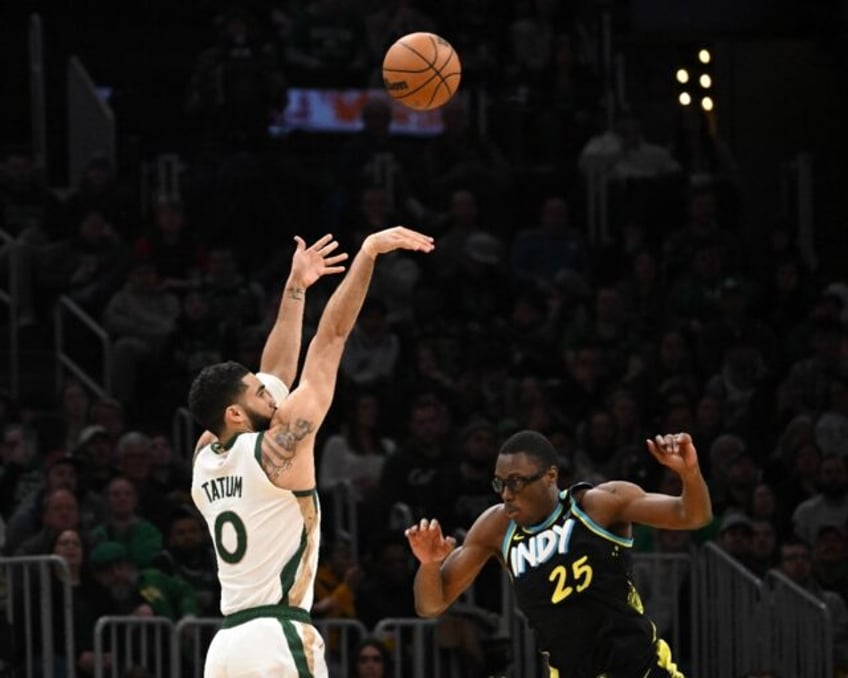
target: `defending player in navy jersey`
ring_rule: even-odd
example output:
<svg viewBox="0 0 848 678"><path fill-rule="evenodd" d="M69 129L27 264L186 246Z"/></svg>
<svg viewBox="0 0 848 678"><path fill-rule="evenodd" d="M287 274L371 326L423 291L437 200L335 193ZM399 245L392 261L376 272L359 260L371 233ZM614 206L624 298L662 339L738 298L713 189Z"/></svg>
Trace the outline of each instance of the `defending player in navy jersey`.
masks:
<svg viewBox="0 0 848 678"><path fill-rule="evenodd" d="M547 656L551 678L682 678L667 644L657 636L654 624L643 612L641 601L630 579L631 525L639 523L664 529L697 529L712 520L711 503L690 435L683 433L661 436L646 442L653 457L679 474L684 485L680 497L650 493L627 481L608 481L595 487L581 482L561 492L557 485L556 451L547 439L538 432L518 431L501 446L492 485L504 501L479 515L459 548L452 537L444 537L437 521L424 520L407 530L408 541L420 563L415 582L416 607L420 616L433 617L442 614L472 583L489 558L497 558L510 574L518 603L536 634L540 650Z"/></svg>

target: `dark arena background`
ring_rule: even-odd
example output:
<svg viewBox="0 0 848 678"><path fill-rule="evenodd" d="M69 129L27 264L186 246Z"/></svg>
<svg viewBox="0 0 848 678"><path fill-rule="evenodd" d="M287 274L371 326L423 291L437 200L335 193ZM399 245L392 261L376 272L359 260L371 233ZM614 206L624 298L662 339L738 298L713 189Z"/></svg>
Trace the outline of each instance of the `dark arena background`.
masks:
<svg viewBox="0 0 848 678"><path fill-rule="evenodd" d="M432 255L397 252L380 259L364 306L345 349L332 408L316 440L316 467L322 510L322 547L312 612L333 677L455 678L548 676L504 570L491 561L473 586L438 620L416 617L411 583L418 567L402 531L423 517L435 517L460 543L477 515L501 499L489 486L500 444L514 432L530 428L546 435L558 452L559 484L627 479L652 492L679 494L680 479L651 458L644 439L677 430L691 433L712 498L714 521L692 533L634 525L631 579L685 676L720 678L848 676L848 170L848 2L794 0L345 0L82 2L4 2L0 8L0 409L0 676L202 676L206 647L221 622L213 545L189 495L192 454L200 430L186 407L189 384L204 365L234 359L255 370L290 267L296 233L310 243L328 232L352 255L369 232L400 223L436 237ZM426 30L448 39L463 63L460 89L446 107L414 112L387 97L380 74L383 54L400 36ZM308 290L303 327L304 352L339 276L327 276Z"/></svg>

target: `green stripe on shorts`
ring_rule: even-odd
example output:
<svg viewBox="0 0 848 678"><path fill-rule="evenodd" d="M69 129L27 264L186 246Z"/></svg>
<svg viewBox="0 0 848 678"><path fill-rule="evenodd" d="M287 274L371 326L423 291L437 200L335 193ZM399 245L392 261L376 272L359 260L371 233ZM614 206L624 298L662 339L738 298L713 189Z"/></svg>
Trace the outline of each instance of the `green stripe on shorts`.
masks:
<svg viewBox="0 0 848 678"><path fill-rule="evenodd" d="M302 641L293 622L287 619L281 619L280 622L290 650L295 662L299 678L312 678L313 675L309 669Z"/></svg>

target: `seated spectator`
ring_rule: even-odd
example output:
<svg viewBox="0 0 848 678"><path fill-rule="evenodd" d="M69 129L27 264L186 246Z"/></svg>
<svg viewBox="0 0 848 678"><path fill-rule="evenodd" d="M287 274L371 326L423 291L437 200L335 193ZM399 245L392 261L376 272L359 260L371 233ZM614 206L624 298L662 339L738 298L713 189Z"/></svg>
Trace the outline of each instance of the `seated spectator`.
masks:
<svg viewBox="0 0 848 678"><path fill-rule="evenodd" d="M126 477L118 476L109 481L106 492L109 514L106 520L92 529L90 533L90 540L96 545L105 542L112 542L122 545L128 559L141 568L149 566L157 554L162 550L163 542L162 534L157 527L138 514L138 494L133 484Z"/></svg>
<svg viewBox="0 0 848 678"><path fill-rule="evenodd" d="M163 350L175 329L179 310L179 301L177 297L160 286L154 264L150 260L137 259L132 263L126 285L110 298L103 313L102 321L113 342L110 368L112 391L115 397L126 404L134 403L139 396L147 392L161 377L159 367L162 362Z"/></svg>
<svg viewBox="0 0 848 678"><path fill-rule="evenodd" d="M194 589L179 577L167 575L154 568L139 568L129 556L125 548L120 542L104 541L94 547L90 555L90 561L96 580L108 596L105 601L110 615L128 615L145 617L162 616L175 622L188 615L197 615L197 599Z"/></svg>
<svg viewBox="0 0 848 678"><path fill-rule="evenodd" d="M590 139L580 152L579 165L582 172L587 175L598 173L618 180L651 178L674 174L680 172L680 166L666 148L649 142L644 139L639 118L632 111L624 111L618 116L614 128Z"/></svg>
<svg viewBox="0 0 848 678"><path fill-rule="evenodd" d="M49 622L53 646L54 676L70 675L68 658L66 654L66 634L64 586L70 584L73 637L75 659L70 659L70 665L84 675L94 675L94 626L98 618L107 611L92 578L86 562L86 546L79 532L73 528L56 532L46 553L62 557L67 565L67 571L57 565L50 567L49 596L51 606ZM19 624L16 628L15 639L21 663L27 646L33 639L17 636L29 630L39 635L42 630L42 605L37 603L41 598L39 578L33 578L28 591L22 588L23 582L18 581L18 588L12 589L12 597L21 619L29 619L27 624ZM25 596L30 600L29 614L24 612ZM41 650L42 644L36 640L34 644L37 653ZM37 655L34 664L40 666L43 659Z"/></svg>
<svg viewBox="0 0 848 678"><path fill-rule="evenodd" d="M80 434L73 455L81 461L81 475L80 482L81 486L95 493L102 495L108 483L114 476L116 472L114 464L114 448L106 429L102 426L96 424L85 427Z"/></svg>
<svg viewBox="0 0 848 678"><path fill-rule="evenodd" d="M769 570L777 566L779 558L778 547L778 535L774 524L768 520L757 518L752 520L753 536L751 547L751 570L757 577L764 578Z"/></svg>
<svg viewBox="0 0 848 678"><path fill-rule="evenodd" d="M547 197L542 204L539 226L520 230L516 235L511 250L511 258L510 265L513 279L517 282L535 285L543 289L554 283L560 274L574 273L584 278L589 277L589 257L583 237L578 229L570 223L568 206L565 200L559 197Z"/></svg>
<svg viewBox="0 0 848 678"><path fill-rule="evenodd" d="M833 631L835 669L839 672L848 671L848 607L838 593L824 590L813 577L811 550L809 544L796 536L790 536L781 543L778 570L796 584L826 604L832 625Z"/></svg>
<svg viewBox="0 0 848 678"><path fill-rule="evenodd" d="M5 545L6 555L23 556L43 555L50 552L50 546L55 538L57 532L72 529L80 531L79 506L75 494L69 489L60 487L45 495L42 504L41 528L34 533L28 535L21 541L10 541L8 534Z"/></svg>
<svg viewBox="0 0 848 678"><path fill-rule="evenodd" d="M138 496L139 513L161 530L174 505L169 496L172 487L160 483L154 472L155 464L153 439L139 431L131 431L121 436L118 442L116 452L116 470L133 484Z"/></svg>
<svg viewBox="0 0 848 678"><path fill-rule="evenodd" d="M364 574L355 591L354 602L357 617L369 630L373 630L379 621L388 618L415 616L415 606L413 596L413 581L415 572L403 533L388 533L374 547L371 559L364 564Z"/></svg>
<svg viewBox="0 0 848 678"><path fill-rule="evenodd" d="M359 504L372 505L378 498L376 494L385 461L397 448L395 441L385 433L379 396L369 391L359 391L350 398L340 432L329 436L326 440L322 449L319 474L319 485L323 491L331 491L341 482L349 480L354 497Z"/></svg>
<svg viewBox="0 0 848 678"><path fill-rule="evenodd" d="M13 545L21 543L34 534L42 527L43 506L45 498L58 489L69 489L77 498L80 528L85 532L104 519L107 511L106 504L101 496L85 487L80 478L82 467L80 459L61 450L57 450L48 454L43 466L44 474L43 484L32 494L20 504L9 520L7 527L7 541Z"/></svg>
<svg viewBox="0 0 848 678"><path fill-rule="evenodd" d="M98 317L113 294L118 290L125 275L129 262L129 249L104 216L97 212L88 212L79 223L77 233L72 238L57 243L41 261L40 276L47 289L55 295L67 295L89 313Z"/></svg>
<svg viewBox="0 0 848 678"><path fill-rule="evenodd" d="M355 559L351 543L346 536L336 535L320 558L314 589L314 599L311 615L317 619L356 619L354 600L355 591L362 577L362 571ZM344 647L342 640L343 630L331 629L329 635L325 639L328 665L337 669L342 660Z"/></svg>
<svg viewBox="0 0 848 678"><path fill-rule="evenodd" d="M794 533L808 544L814 543L820 528L825 524L848 525L848 467L848 459L836 456L822 458L818 482L819 492L796 507L792 515L792 520Z"/></svg>
<svg viewBox="0 0 848 678"><path fill-rule="evenodd" d="M173 510L166 528L164 549L158 552L151 561L151 566L170 576L179 577L193 588L197 597L198 615L205 617L215 617L220 615L220 586L216 573L217 567L215 555L208 533L202 519L193 508L187 505Z"/></svg>
<svg viewBox="0 0 848 678"><path fill-rule="evenodd" d="M38 453L38 442L31 428L19 422L8 422L2 431L2 444L0 444L0 471L0 515L7 521L23 500L34 493L43 481L43 471L40 466L41 462Z"/></svg>
<svg viewBox="0 0 848 678"><path fill-rule="evenodd" d="M177 292L186 291L196 285L206 262L206 252L186 225L183 204L174 200L159 200L155 206L153 226L135 241L133 248L136 257L151 262L158 273L162 286L165 290Z"/></svg>
<svg viewBox="0 0 848 678"><path fill-rule="evenodd" d="M376 638L366 637L357 646L351 656L351 664L346 675L356 678L393 678L394 674L392 657L385 643Z"/></svg>
<svg viewBox="0 0 848 678"><path fill-rule="evenodd" d="M824 524L819 529L812 550L812 569L813 577L822 589L835 592L840 595L843 601L848 605L848 538L844 526L833 524Z"/></svg>
<svg viewBox="0 0 848 678"><path fill-rule="evenodd" d="M715 539L716 544L729 555L747 569L753 571L752 552L754 533L753 521L745 514L734 509L722 516L718 533Z"/></svg>
<svg viewBox="0 0 848 678"><path fill-rule="evenodd" d="M422 395L412 402L408 415L408 436L393 455L387 458L381 474L379 495L386 511L399 502L405 504L411 512L413 520L418 520L431 512L435 477L438 470L450 461L447 439L447 418L445 404L433 395Z"/></svg>
<svg viewBox="0 0 848 678"><path fill-rule="evenodd" d="M373 387L377 388L390 386L396 378L396 369L400 353L400 338L388 326L386 305L378 298L369 296L363 304L359 316L346 344L340 367L341 374L353 384L359 387Z"/></svg>

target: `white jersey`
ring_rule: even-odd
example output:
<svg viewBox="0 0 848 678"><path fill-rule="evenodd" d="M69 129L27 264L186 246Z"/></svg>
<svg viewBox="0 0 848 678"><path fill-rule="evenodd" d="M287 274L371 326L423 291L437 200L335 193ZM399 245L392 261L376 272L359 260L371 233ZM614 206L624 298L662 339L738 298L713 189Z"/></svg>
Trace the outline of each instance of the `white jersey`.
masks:
<svg viewBox="0 0 848 678"><path fill-rule="evenodd" d="M191 496L207 523L215 546L221 590L221 613L226 616L249 608L280 604L310 611L313 600L313 586L317 568L320 534L320 511L317 490L296 492L280 489L271 483L260 464L263 432L240 434L226 446L216 442L201 449L194 462Z"/></svg>

